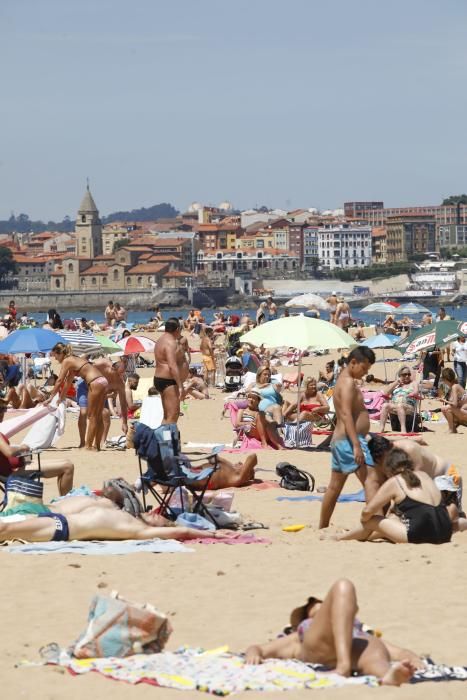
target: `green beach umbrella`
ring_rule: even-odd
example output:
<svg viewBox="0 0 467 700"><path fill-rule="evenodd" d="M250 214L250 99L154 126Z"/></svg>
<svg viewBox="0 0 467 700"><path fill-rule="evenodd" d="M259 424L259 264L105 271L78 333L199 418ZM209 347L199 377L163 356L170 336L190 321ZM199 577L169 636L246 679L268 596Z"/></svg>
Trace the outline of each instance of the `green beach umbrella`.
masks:
<svg viewBox="0 0 467 700"><path fill-rule="evenodd" d="M309 348L332 349L355 347L358 343L347 333L335 325L327 321L307 317L303 315L287 317L264 323L241 336L240 341L252 344L258 347L262 345L266 347L273 348L288 346L293 347L303 352Z"/></svg>
<svg viewBox="0 0 467 700"><path fill-rule="evenodd" d="M459 335L463 336L467 335L467 322L448 320L446 321L440 321L423 327L401 340L395 347L404 354L413 354L417 352L430 350L436 347L441 348L445 347L456 340Z"/></svg>
<svg viewBox="0 0 467 700"><path fill-rule="evenodd" d="M270 348L274 348L286 346L295 348L300 351L298 369L297 394L297 407L300 402L300 396L302 353L309 348L329 349L350 348L359 345L350 335L335 325L323 320L309 318L303 315L286 317L272 321L266 322L241 336L240 342L249 343L258 347L262 345ZM297 409L297 431L300 423L299 416L301 411Z"/></svg>
<svg viewBox="0 0 467 700"><path fill-rule="evenodd" d="M102 346L102 350L107 353L110 354L122 351L122 348L116 343L107 336L98 334L94 337L100 342Z"/></svg>

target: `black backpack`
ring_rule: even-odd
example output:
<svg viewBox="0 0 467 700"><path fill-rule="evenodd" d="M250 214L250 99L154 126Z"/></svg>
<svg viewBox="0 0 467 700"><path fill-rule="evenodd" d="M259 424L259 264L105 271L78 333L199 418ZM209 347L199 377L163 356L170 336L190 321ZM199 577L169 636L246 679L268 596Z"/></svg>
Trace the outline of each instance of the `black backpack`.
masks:
<svg viewBox="0 0 467 700"><path fill-rule="evenodd" d="M280 486L288 490L313 491L315 487L315 478L310 474L286 462L279 462L276 467L276 474L281 477Z"/></svg>

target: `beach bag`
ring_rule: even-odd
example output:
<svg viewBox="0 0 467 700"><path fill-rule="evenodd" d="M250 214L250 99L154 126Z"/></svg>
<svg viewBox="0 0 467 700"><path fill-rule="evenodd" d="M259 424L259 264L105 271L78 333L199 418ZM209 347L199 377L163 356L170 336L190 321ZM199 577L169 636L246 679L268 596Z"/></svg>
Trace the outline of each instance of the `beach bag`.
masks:
<svg viewBox="0 0 467 700"><path fill-rule="evenodd" d="M406 426L409 433L417 433L423 431L422 419L418 412L415 417L415 422L412 430L413 419L413 415L407 414L406 419ZM391 430L393 432L401 432L401 427L399 419L396 414L390 414L389 417L390 418Z"/></svg>
<svg viewBox="0 0 467 700"><path fill-rule="evenodd" d="M284 445L288 448L306 448L312 446L312 421L305 421L298 423L285 423L284 428Z"/></svg>
<svg viewBox="0 0 467 700"><path fill-rule="evenodd" d="M104 482L103 489L103 493L120 508L131 515L137 517L144 512L143 506L136 494L135 488L122 478L114 478ZM113 489L111 493L109 493L109 489Z"/></svg>
<svg viewBox="0 0 467 700"><path fill-rule="evenodd" d="M43 504L43 484L34 478L38 473L32 472L30 478L12 475L6 480L5 494L3 502L5 509L9 509L16 508L24 503Z"/></svg>
<svg viewBox="0 0 467 700"><path fill-rule="evenodd" d="M87 628L70 650L71 655L81 659L100 657L116 657L121 658L142 653L151 654L160 652L164 647L172 631L172 627L166 615L159 611L149 604L138 604L125 600L115 590L110 597L96 595L93 600L89 611Z"/></svg>
<svg viewBox="0 0 467 700"><path fill-rule="evenodd" d="M315 487L315 480L313 476L307 472L301 470L287 462L279 462L276 467L276 474L281 477L280 486L288 490L313 491Z"/></svg>

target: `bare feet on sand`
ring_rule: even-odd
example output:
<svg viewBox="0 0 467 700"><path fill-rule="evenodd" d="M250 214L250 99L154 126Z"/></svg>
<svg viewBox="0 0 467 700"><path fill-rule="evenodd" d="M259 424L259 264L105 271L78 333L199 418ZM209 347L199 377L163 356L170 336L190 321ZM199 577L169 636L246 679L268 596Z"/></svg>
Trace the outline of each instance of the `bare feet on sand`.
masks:
<svg viewBox="0 0 467 700"><path fill-rule="evenodd" d="M393 663L388 671L381 680L381 684L384 685L400 686L401 684L409 682L409 681L416 671L416 667L410 660L404 660L402 661Z"/></svg>

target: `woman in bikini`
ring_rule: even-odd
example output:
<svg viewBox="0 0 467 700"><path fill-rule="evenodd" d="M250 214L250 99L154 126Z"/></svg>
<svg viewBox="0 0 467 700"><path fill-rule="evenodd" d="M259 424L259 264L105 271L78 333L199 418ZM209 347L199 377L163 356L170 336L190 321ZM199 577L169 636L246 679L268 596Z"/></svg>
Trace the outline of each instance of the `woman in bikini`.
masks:
<svg viewBox="0 0 467 700"><path fill-rule="evenodd" d="M329 404L324 396L317 388L317 380L313 377L308 377L305 383L305 391L301 394L299 402L300 408L299 421L318 421L329 412ZM294 422L297 418L297 401L287 406L283 412L284 418Z"/></svg>
<svg viewBox="0 0 467 700"><path fill-rule="evenodd" d="M49 404L56 394L60 393L60 398L64 397L68 387L75 377L79 376L88 384L88 426L86 436L86 449L100 450L104 426L102 418L108 387L108 381L102 374L90 361L72 354L71 346L58 342L52 349L51 354L61 365L60 373L49 397L44 403Z"/></svg>
<svg viewBox="0 0 467 700"><path fill-rule="evenodd" d="M414 463L403 449L393 448L384 463L383 470L388 479L364 508L361 515L361 527L336 537L337 540L367 540L372 533L394 543L431 544L442 544L450 541L453 530L464 530L465 519L461 518L453 524L447 508L442 502L442 495L432 478L423 471L414 472ZM388 505L392 505L391 514L386 517L378 514Z"/></svg>
<svg viewBox="0 0 467 700"><path fill-rule="evenodd" d="M457 434L457 427L460 425L467 425L467 392L458 382L457 374L450 368L446 368L442 370L441 376L443 383L449 387L448 398L445 405L440 409L448 422L449 432L452 434Z"/></svg>
<svg viewBox="0 0 467 700"><path fill-rule="evenodd" d="M265 644L250 646L246 652L246 663L257 664L268 658L287 659L296 659L304 662L320 664L333 668L337 674L348 677L355 671L360 674L376 676L382 685L398 686L409 681L417 669L423 666L422 660L412 652L388 643L364 631L361 624L356 618L358 607L355 588L352 582L346 579L340 579L334 583L323 600L313 597L309 598L306 604L294 610L291 615L292 632Z"/></svg>

